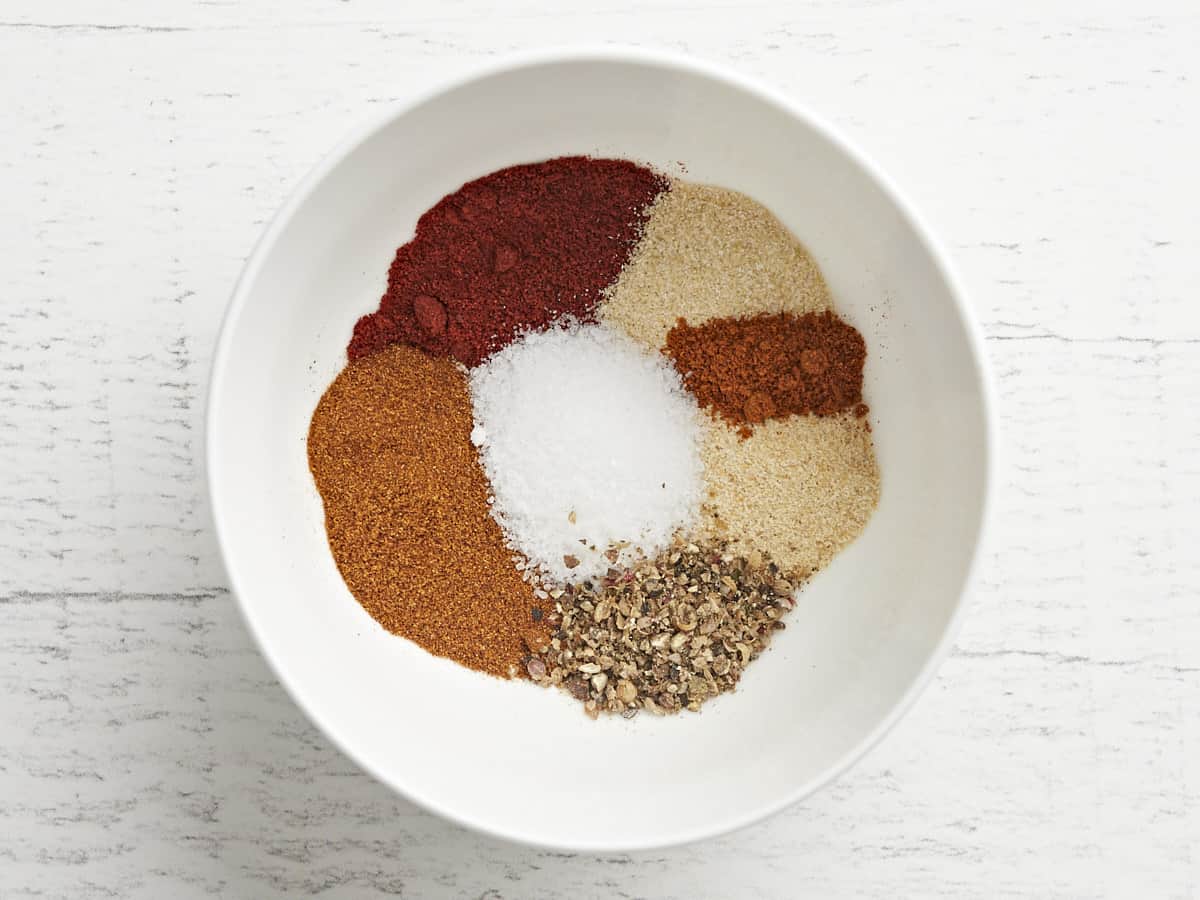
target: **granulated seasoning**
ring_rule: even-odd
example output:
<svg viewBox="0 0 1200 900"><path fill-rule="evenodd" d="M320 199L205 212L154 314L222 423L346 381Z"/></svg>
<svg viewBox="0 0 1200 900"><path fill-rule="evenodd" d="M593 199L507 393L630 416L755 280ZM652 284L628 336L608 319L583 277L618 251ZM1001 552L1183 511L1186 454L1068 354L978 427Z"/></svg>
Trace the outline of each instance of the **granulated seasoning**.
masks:
<svg viewBox="0 0 1200 900"><path fill-rule="evenodd" d="M591 321L602 290L615 280L641 234L647 208L668 183L664 177L627 160L564 157L540 163L510 167L468 183L420 216L414 239L399 248L389 271L388 287L377 312L359 319L347 351L352 361L396 342L416 345L437 356L448 355L471 367L510 342L519 331L539 329L564 315Z"/></svg>
<svg viewBox="0 0 1200 900"><path fill-rule="evenodd" d="M324 503L328 542L343 579L358 601L386 629L414 641L432 653L494 675L522 672L529 647L545 644L553 617L514 565L513 554L488 509L489 489L470 440L472 417L465 374L448 358L435 359L412 347L393 346L348 365L326 391L313 415L308 436L308 462Z"/></svg>
<svg viewBox="0 0 1200 900"><path fill-rule="evenodd" d="M698 401L738 429L743 437L750 435L751 427L768 419L807 414L827 416L852 408L860 418L868 410L862 402L862 378L867 346L858 331L828 311L797 316L789 313L764 314L747 318L718 318L693 327L682 317L667 336L665 349Z"/></svg>
<svg viewBox="0 0 1200 900"><path fill-rule="evenodd" d="M703 533L728 540L733 552L747 554L757 550L768 554L788 576L800 582L826 565L861 533L879 502L880 477L867 420L848 411L830 417L804 416L769 420L756 427L747 439L725 424L710 418L705 422L702 452L706 475L707 495L703 510Z"/></svg>
<svg viewBox="0 0 1200 900"><path fill-rule="evenodd" d="M602 321L622 329L652 349L662 350L668 333L682 315L694 326L719 317L745 317L763 313L790 312L796 314L824 311L833 305L819 267L796 237L763 205L739 192L715 186L694 184L676 180L651 206L644 236L613 286L609 287L599 313Z"/></svg>
<svg viewBox="0 0 1200 900"><path fill-rule="evenodd" d="M614 562L604 552L617 541L627 544L619 555L625 561L640 553L653 554L669 543L676 530L694 524L703 485L698 443L701 414L669 362L616 331L595 325L551 329L526 335L471 371L469 378L475 421L473 437L495 498L491 510L517 551L557 581L579 581L602 574Z"/></svg>

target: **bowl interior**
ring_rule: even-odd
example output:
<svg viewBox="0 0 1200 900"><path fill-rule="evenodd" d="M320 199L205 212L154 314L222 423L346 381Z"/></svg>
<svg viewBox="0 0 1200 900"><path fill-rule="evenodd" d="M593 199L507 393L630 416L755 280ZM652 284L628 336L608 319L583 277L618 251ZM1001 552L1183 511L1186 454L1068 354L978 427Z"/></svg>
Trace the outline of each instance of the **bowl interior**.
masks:
<svg viewBox="0 0 1200 900"><path fill-rule="evenodd" d="M701 837L751 820L805 794L851 761L882 731L937 654L969 574L985 502L988 445L984 388L965 315L931 249L885 188L829 134L756 90L692 66L629 58L588 57L526 64L463 83L396 116L324 163L283 213L252 258L234 300L218 354L210 397L209 468L214 514L231 580L262 649L301 706L338 744L377 777L444 815L509 838L557 846L602 849L646 847ZM767 205L809 247L823 268L839 309L869 340L866 384L883 483L881 504L865 533L804 591L787 629L747 672L737 692L712 702L698 715L590 721L565 697L530 685L493 680L434 657L377 627L347 591L326 548L320 501L306 466L305 439L310 412L344 361L344 348L356 317L377 305L395 247L409 238L420 213L463 182L509 164L575 153L629 157L701 180L741 190Z"/></svg>

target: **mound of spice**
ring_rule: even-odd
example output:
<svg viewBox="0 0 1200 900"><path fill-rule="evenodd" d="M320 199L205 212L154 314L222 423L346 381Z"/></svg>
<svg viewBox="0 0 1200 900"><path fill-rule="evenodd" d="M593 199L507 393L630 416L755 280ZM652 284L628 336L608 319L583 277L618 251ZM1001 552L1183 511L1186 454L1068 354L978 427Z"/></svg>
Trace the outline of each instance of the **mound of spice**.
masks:
<svg viewBox="0 0 1200 900"><path fill-rule="evenodd" d="M805 579L826 565L863 531L880 499L880 477L867 420L846 412L831 417L795 416L786 420L772 419L756 427L750 437L744 438L726 424L710 419L705 422L702 452L707 492L703 509L701 534L728 540L732 552L747 553L757 550L768 554L791 579Z"/></svg>
<svg viewBox="0 0 1200 900"><path fill-rule="evenodd" d="M643 237L615 283L607 289L600 311L601 320L619 327L645 345L659 351L681 315L695 325L716 317L744 317L766 312L814 313L833 307L830 294L817 263L798 240L766 207L744 194L716 186L690 183L676 178L651 206Z"/></svg>
<svg viewBox="0 0 1200 900"><path fill-rule="evenodd" d="M448 355L471 367L511 341L518 332L541 329L563 315L590 320L605 288L616 279L642 232L647 208L669 183L663 176L627 160L563 157L544 162L510 167L477 179L444 198L419 218L414 238L397 250L379 310L358 320L347 353L352 361L396 342L418 346L437 356Z"/></svg>
<svg viewBox="0 0 1200 900"><path fill-rule="evenodd" d="M412 640L430 652L492 675L507 676L521 665L530 645L548 639L550 623L533 588L522 579L488 506L489 489L470 439L472 416L465 375L449 358L434 359L414 347L394 346L348 365L326 391L312 416L308 438L308 463L324 503L326 531L333 556L349 589L366 611L388 630Z"/></svg>
<svg viewBox="0 0 1200 900"><path fill-rule="evenodd" d="M602 579L552 591L561 624L548 643L526 665L534 681L561 687L582 703L591 717L602 711L632 716L642 709L656 713L673 713L685 708L696 712L706 700L734 689L745 667L764 650L774 632L785 627L781 616L794 605L794 585L781 575L776 566L756 552L749 558L734 555L721 545L702 546L678 541L656 558L642 561L631 568L611 568Z"/></svg>
<svg viewBox="0 0 1200 900"><path fill-rule="evenodd" d="M619 541L622 561L635 554L652 555L668 545L675 531L694 524L703 490L699 446L701 415L677 373L659 353L650 353L618 331L595 325L570 325L524 336L470 372L470 382L476 427L472 434L494 494L493 513L518 551L553 579L574 581L603 574L614 561L605 552Z"/></svg>
<svg viewBox="0 0 1200 900"><path fill-rule="evenodd" d="M860 418L868 411L861 398L866 346L860 333L829 311L798 316L790 313L764 314L746 318L716 318L694 327L682 317L667 335L665 349L698 401L748 437L753 426L769 419L808 414L828 416L851 408Z"/></svg>

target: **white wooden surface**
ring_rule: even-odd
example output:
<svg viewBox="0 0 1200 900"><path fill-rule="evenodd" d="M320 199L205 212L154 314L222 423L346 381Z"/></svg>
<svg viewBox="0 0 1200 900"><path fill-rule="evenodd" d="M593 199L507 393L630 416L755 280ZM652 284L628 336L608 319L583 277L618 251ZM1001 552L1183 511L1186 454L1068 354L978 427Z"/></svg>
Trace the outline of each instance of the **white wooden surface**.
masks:
<svg viewBox="0 0 1200 900"><path fill-rule="evenodd" d="M1200 896L1200 430L1200 189L1200 10L1193 1L1003 3L930 2L582 3L562 12L549 0L520 0L492 19L481 0L298 2L3 0L0 20L0 896L144 897L398 894L411 897ZM203 396L212 345L230 288L258 232L292 186L341 132L387 103L495 52L584 39L668 46L734 64L801 97L857 138L912 194L955 253L986 331L998 384L1006 461L982 582L953 656L907 721L838 785L769 822L708 844L643 855L596 858L526 850L463 832L395 798L348 762L305 722L254 651L227 592L206 516L201 465Z"/></svg>

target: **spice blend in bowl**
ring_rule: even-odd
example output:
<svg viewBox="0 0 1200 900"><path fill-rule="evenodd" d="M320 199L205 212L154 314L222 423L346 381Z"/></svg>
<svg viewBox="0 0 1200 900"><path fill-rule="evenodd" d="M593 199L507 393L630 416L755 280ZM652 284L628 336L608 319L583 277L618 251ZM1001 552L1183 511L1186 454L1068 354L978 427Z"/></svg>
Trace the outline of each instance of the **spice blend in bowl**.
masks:
<svg viewBox="0 0 1200 900"><path fill-rule="evenodd" d="M207 415L206 470L215 531L232 594L264 659L315 727L382 784L432 812L505 839L573 851L619 852L700 840L748 824L805 797L846 769L903 716L951 646L975 560L990 481L991 418L981 342L946 256L894 186L842 136L787 98L718 68L657 53L607 49L487 64L487 71L406 104L347 138L306 178L257 243L235 290L214 357ZM528 671L535 658L552 670L551 646L519 653L516 680L483 675L385 629L353 598L329 548L322 502L307 463L305 435L320 397L347 364L346 347L357 318L377 311L395 253L438 200L483 175L574 149L688 167L685 177L742 193L670 179L641 214L640 236L623 252L618 274L579 323L620 331L665 362L666 337L681 316L695 329L714 319L831 311L865 337L864 416L799 414L754 424L747 439L698 401L701 488L697 520L679 540L749 560L754 548L783 572L816 561L819 575L787 579L801 588L767 648L742 672L735 691L674 717L601 711L593 721L569 694L537 689ZM536 602L514 631L554 616L567 585L530 572L500 526L503 548ZM672 202L690 198L692 230L663 227ZM571 753L570 776L547 778L547 753ZM561 622L529 636L535 643L559 632ZM626 549L617 570L644 563ZM421 300L425 319L437 328L437 310ZM887 487L875 507L879 469ZM735 489L713 460L740 479Z"/></svg>
<svg viewBox="0 0 1200 900"><path fill-rule="evenodd" d="M308 431L309 464L325 507L329 545L348 588L380 625L434 653L482 672L560 687L590 714L693 711L736 686L744 669L766 649L803 583L861 531L878 499L879 481L862 392L866 344L858 330L838 317L818 267L800 243L760 204L736 192L672 179L629 161L570 157L505 168L461 187L421 216L414 238L397 250L380 307L355 325L346 367L321 398Z"/></svg>

